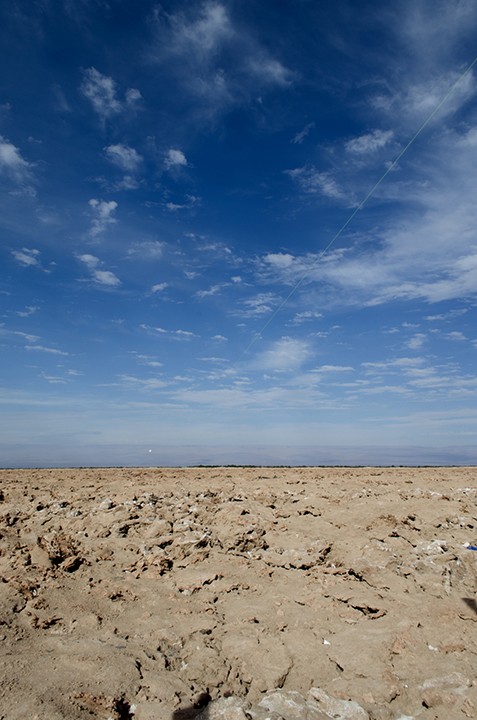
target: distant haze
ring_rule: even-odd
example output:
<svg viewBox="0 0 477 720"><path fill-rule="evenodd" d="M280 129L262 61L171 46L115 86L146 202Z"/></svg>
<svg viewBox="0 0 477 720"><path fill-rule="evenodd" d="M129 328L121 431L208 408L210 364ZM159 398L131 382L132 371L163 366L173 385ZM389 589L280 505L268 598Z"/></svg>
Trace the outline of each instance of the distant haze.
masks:
<svg viewBox="0 0 477 720"><path fill-rule="evenodd" d="M297 466L301 465L314 466L332 465L343 466L392 466L418 466L423 465L444 466L448 465L465 466L477 464L477 449L465 447L461 448L389 447L286 447L257 446L247 447L199 447L195 446L157 447L150 452L148 446L108 445L103 446L50 448L43 446L0 447L0 467L111 467L118 466L141 467L160 467L210 465L262 465L275 466L284 465Z"/></svg>

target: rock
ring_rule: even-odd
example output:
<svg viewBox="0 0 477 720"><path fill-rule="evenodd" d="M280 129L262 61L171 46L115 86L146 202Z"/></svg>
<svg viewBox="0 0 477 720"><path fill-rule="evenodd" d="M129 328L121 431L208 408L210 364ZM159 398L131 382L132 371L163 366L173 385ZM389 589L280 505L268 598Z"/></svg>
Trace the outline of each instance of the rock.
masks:
<svg viewBox="0 0 477 720"><path fill-rule="evenodd" d="M57 532L53 531L38 538L38 544L41 549L46 552L52 565L56 567L61 565L65 561L73 557L77 557L78 553L78 543L75 539L61 531ZM66 568L70 571L71 569Z"/></svg>
<svg viewBox="0 0 477 720"><path fill-rule="evenodd" d="M329 720L330 716L320 710L317 703L313 700L306 700L300 693L293 691L278 691L269 692L258 704L257 710L252 710L251 714L254 720L264 720L269 717L271 712L275 718L283 718L283 720ZM261 709L268 711L262 715Z"/></svg>
<svg viewBox="0 0 477 720"><path fill-rule="evenodd" d="M318 705L328 717L338 720L369 720L369 715L359 704L353 701L348 701L335 698L329 695L323 690L317 687L310 688L309 694L318 704Z"/></svg>
<svg viewBox="0 0 477 720"><path fill-rule="evenodd" d="M293 691L274 690L266 694L256 705L252 705L244 699L236 697L221 698L210 703L203 712L196 716L196 720L331 720L369 720L369 716L358 703L335 699L318 688L312 688L307 699L301 693Z"/></svg>
<svg viewBox="0 0 477 720"><path fill-rule="evenodd" d="M100 510L105 511L110 509L114 507L114 504L111 498L105 498L98 506Z"/></svg>
<svg viewBox="0 0 477 720"><path fill-rule="evenodd" d="M421 685L422 692L422 703L424 707L429 708L441 705L450 707L454 706L458 698L462 697L466 689L472 685L471 681L458 672L454 672L448 675L430 679Z"/></svg>

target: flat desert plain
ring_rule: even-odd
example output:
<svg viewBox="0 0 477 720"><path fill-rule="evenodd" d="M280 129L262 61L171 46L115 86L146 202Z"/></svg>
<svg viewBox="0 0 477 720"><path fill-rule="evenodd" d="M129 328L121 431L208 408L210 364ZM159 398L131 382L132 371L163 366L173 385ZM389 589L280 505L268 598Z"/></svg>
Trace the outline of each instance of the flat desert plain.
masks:
<svg viewBox="0 0 477 720"><path fill-rule="evenodd" d="M231 468L1 470L0 477L0 718L6 720L108 720L182 720L189 718L318 720L329 718L360 720L477 718L477 553L464 545L477 543L477 468Z"/></svg>

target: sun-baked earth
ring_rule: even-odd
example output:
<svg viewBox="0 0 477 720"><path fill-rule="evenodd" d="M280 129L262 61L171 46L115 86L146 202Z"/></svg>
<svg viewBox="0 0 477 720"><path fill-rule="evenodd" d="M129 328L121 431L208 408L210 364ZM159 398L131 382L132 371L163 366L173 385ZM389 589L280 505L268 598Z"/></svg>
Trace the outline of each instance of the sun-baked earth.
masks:
<svg viewBox="0 0 477 720"><path fill-rule="evenodd" d="M253 709L271 691L282 688L282 697L333 698L352 714L334 717L368 717L373 720L477 718L477 553L464 545L477 543L477 468L193 468L183 469L0 470L0 718L7 720L83 720L100 719L173 720L194 716L209 701L234 695L243 706L233 717L253 717ZM236 701L211 702L202 717L216 717L216 709Z"/></svg>

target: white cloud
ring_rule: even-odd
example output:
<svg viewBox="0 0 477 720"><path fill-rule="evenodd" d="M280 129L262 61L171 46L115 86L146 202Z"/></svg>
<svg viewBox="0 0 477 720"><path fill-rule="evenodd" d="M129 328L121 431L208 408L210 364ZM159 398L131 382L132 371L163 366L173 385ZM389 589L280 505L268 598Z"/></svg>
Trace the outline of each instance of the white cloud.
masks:
<svg viewBox="0 0 477 720"><path fill-rule="evenodd" d="M458 341L463 341L467 339L463 332L457 331L453 331L446 334L445 337L451 340Z"/></svg>
<svg viewBox="0 0 477 720"><path fill-rule="evenodd" d="M160 361L156 360L154 356L152 356L145 354L141 354L135 351L131 351L141 365L145 365L151 367L158 368L156 367L161 367L164 365Z"/></svg>
<svg viewBox="0 0 477 720"><path fill-rule="evenodd" d="M278 299L273 293L259 293L254 297L246 299L243 304L245 309L239 311L238 314L244 317L259 317L273 311L278 306Z"/></svg>
<svg viewBox="0 0 477 720"><path fill-rule="evenodd" d="M140 187L140 183L134 176L128 175L124 175L124 177L116 182L110 188L115 191L128 190L135 190Z"/></svg>
<svg viewBox="0 0 477 720"><path fill-rule="evenodd" d="M144 391L148 391L161 389L165 387L169 384L167 381L157 378L142 378L127 374L123 374L118 376L120 384L137 388Z"/></svg>
<svg viewBox="0 0 477 720"><path fill-rule="evenodd" d="M234 32L225 6L217 2L206 2L200 8L197 16L190 19L179 13L170 17L172 28L172 39L171 50L177 54L182 55L191 52L196 59L203 62L208 59L211 54L217 51L222 42L230 38Z"/></svg>
<svg viewBox="0 0 477 720"><path fill-rule="evenodd" d="M386 370L398 368L411 368L422 365L424 362L424 358L420 357L402 357L391 360L372 362L363 362L361 366L372 371L377 370Z"/></svg>
<svg viewBox="0 0 477 720"><path fill-rule="evenodd" d="M64 356L68 356L70 353L59 350L55 348L48 347L41 345L27 345L25 349L31 351L38 351L56 355Z"/></svg>
<svg viewBox="0 0 477 720"><path fill-rule="evenodd" d="M20 317L28 317L36 313L40 308L37 306L26 306L24 310L22 311L17 311L16 314Z"/></svg>
<svg viewBox="0 0 477 720"><path fill-rule="evenodd" d="M78 259L85 264L86 264L89 269L95 269L100 262L98 258L90 254L83 254L79 256L78 255Z"/></svg>
<svg viewBox="0 0 477 720"><path fill-rule="evenodd" d="M201 198L197 196L190 195L186 195L186 202L181 204L177 203L169 202L164 205L169 211L174 212L180 210L186 209L190 209L197 205L201 203Z"/></svg>
<svg viewBox="0 0 477 720"><path fill-rule="evenodd" d="M112 287L115 287L121 284L121 282L117 276L113 272L109 271L99 270L95 270L92 274L95 281L99 284Z"/></svg>
<svg viewBox="0 0 477 720"><path fill-rule="evenodd" d="M18 148L0 135L0 172L5 174L18 183L23 183L31 180L31 164L24 160Z"/></svg>
<svg viewBox="0 0 477 720"><path fill-rule="evenodd" d="M376 224L371 233L356 232L339 241L346 246L339 250L330 250L323 256L317 253L300 256L280 253L265 255L258 265L260 279L269 282L283 282L292 285L300 281L300 296L306 291L308 304L319 303L319 310L337 304L377 305L393 301L423 299L431 303L453 299L465 299L477 295L477 206L475 202L477 171L472 154L458 144L459 131L448 129L435 138L429 149L421 152L417 175L412 166L407 168L409 179L405 185L391 177L387 179L388 202L393 204Z"/></svg>
<svg viewBox="0 0 477 720"><path fill-rule="evenodd" d="M141 324L140 328L148 332L157 333L160 335L170 337L171 339L184 340L191 340L191 338L200 337L193 332L180 329L176 330L167 330L161 327L152 326L145 324Z"/></svg>
<svg viewBox="0 0 477 720"><path fill-rule="evenodd" d="M155 293L164 291L168 286L168 283L164 282L153 285L151 288L151 292Z"/></svg>
<svg viewBox="0 0 477 720"><path fill-rule="evenodd" d="M120 143L115 145L110 145L104 148L107 157L112 163L126 172L136 172L141 164L143 157L133 148Z"/></svg>
<svg viewBox="0 0 477 720"><path fill-rule="evenodd" d="M320 373L337 373L353 371L353 367L349 366L331 365L323 365L315 369L315 372Z"/></svg>
<svg viewBox="0 0 477 720"><path fill-rule="evenodd" d="M188 165L187 158L181 150L171 148L167 151L166 156L164 161L164 165L169 169L175 167L184 167Z"/></svg>
<svg viewBox="0 0 477 720"><path fill-rule="evenodd" d="M269 253L264 256L263 260L270 265L278 269L288 268L293 264L294 258L291 254L285 253Z"/></svg>
<svg viewBox="0 0 477 720"><path fill-rule="evenodd" d="M168 331L161 327L158 327L150 326L144 323L140 325L140 328L146 331L151 332L162 334L167 334Z"/></svg>
<svg viewBox="0 0 477 720"><path fill-rule="evenodd" d="M139 90L135 88L130 88L126 90L125 95L126 104L130 106L132 106L138 101L142 98L142 96Z"/></svg>
<svg viewBox="0 0 477 720"><path fill-rule="evenodd" d="M373 153L385 147L392 139L394 135L393 130L383 131L378 129L369 133L359 136L348 141L345 145L345 149L349 152L360 155L363 154Z"/></svg>
<svg viewBox="0 0 477 720"><path fill-rule="evenodd" d="M206 290L200 290L196 292L196 297L203 298L216 295L220 292L223 288L228 286L228 283L222 283L212 286Z"/></svg>
<svg viewBox="0 0 477 720"><path fill-rule="evenodd" d="M34 179L32 171L33 164L28 162L23 158L19 149L6 139L0 135L0 176L4 176L11 184L10 194L36 197L36 190L34 186Z"/></svg>
<svg viewBox="0 0 477 720"><path fill-rule="evenodd" d="M91 236L95 237L103 233L109 225L116 223L116 220L114 214L118 206L118 203L114 201L107 201L95 199L89 199L89 205L92 210L93 217L92 224L90 231Z"/></svg>
<svg viewBox="0 0 477 720"><path fill-rule="evenodd" d="M33 343L37 342L40 338L38 336L20 331L14 331L13 334L23 338L28 342Z"/></svg>
<svg viewBox="0 0 477 720"><path fill-rule="evenodd" d="M407 132L414 132L447 95L450 89L461 76L464 68L461 64L462 50L473 39L473 30L477 22L477 8L473 0L463 0L459 2L419 3L410 2L388 7L388 27L392 29L400 54L400 64L390 65L386 76L386 85L382 84L381 89L369 98L369 103L391 120L393 127L406 128ZM434 119L442 122L466 102L475 90L475 79L471 71L456 86L439 110Z"/></svg>
<svg viewBox="0 0 477 720"><path fill-rule="evenodd" d="M25 267L40 266L40 258L39 260L40 252L36 249L23 248L20 250L13 250L12 253L13 256L18 263Z"/></svg>
<svg viewBox="0 0 477 720"><path fill-rule="evenodd" d="M256 77L262 84L268 84L282 86L287 86L291 84L296 75L288 69L279 61L269 56L257 53L257 55L249 59L248 65L250 73Z"/></svg>
<svg viewBox="0 0 477 720"><path fill-rule="evenodd" d="M284 372L295 371L305 363L309 358L311 354L310 344L305 341L288 337L284 337L275 342L266 350L258 354L252 364L253 367L266 371L273 372Z"/></svg>
<svg viewBox="0 0 477 720"><path fill-rule="evenodd" d="M128 249L128 256L146 260L157 260L161 258L163 254L165 245L162 241L144 241L135 243Z"/></svg>
<svg viewBox="0 0 477 720"><path fill-rule="evenodd" d="M322 318L323 316L322 312L312 311L303 311L296 314L293 319L293 323L298 324L313 320Z"/></svg>
<svg viewBox="0 0 477 720"><path fill-rule="evenodd" d="M321 195L336 200L349 201L348 195L340 186L337 181L333 178L329 172L320 172L312 165L291 169L284 172L289 175L299 186L304 193L309 194Z"/></svg>
<svg viewBox="0 0 477 720"><path fill-rule="evenodd" d="M141 98L140 92L136 89L127 89L124 100L120 100L118 96L117 87L115 82L112 78L101 73L93 67L85 69L83 79L80 89L82 93L91 103L95 111L99 116L103 122L111 117L120 113L132 106Z"/></svg>
<svg viewBox="0 0 477 720"><path fill-rule="evenodd" d="M63 377L59 376L57 376L49 375L41 371L40 376L40 377L45 380L51 384L67 384L67 382Z"/></svg>
<svg viewBox="0 0 477 720"><path fill-rule="evenodd" d="M112 272L107 270L103 270L100 268L101 262L98 257L89 254L78 255L78 260L85 264L89 271L92 279L96 284L108 287L118 287L121 283L120 279Z"/></svg>

